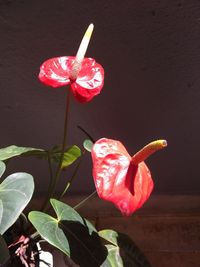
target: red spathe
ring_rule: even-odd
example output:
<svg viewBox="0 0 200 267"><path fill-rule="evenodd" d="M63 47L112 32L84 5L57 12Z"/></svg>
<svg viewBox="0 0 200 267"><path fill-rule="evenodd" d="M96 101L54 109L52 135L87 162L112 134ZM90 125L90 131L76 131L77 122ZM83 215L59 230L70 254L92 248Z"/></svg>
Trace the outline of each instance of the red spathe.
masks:
<svg viewBox="0 0 200 267"><path fill-rule="evenodd" d="M71 90L74 96L80 103L89 102L92 98L100 93L103 87L104 83L104 71L103 67L99 64L92 58L84 58L81 67L80 71L76 80L71 80L70 76L75 57L67 56L59 57L49 59L42 64L40 68L39 79L45 84L55 88L70 84L71 86Z"/></svg>
<svg viewBox="0 0 200 267"><path fill-rule="evenodd" d="M150 171L144 162L139 163L138 165L134 165L131 161L131 157L121 142L114 140L110 139L102 138L95 143L92 149L93 169L93 175L96 188L98 194L100 198L114 203L123 215L129 216L136 210L142 206L149 197L152 191L154 186Z"/></svg>

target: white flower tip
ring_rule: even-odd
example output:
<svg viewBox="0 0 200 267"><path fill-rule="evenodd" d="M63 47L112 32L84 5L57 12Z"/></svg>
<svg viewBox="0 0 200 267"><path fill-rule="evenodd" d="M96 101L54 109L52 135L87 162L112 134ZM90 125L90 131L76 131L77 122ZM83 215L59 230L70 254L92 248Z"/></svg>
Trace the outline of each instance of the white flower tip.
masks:
<svg viewBox="0 0 200 267"><path fill-rule="evenodd" d="M89 41L93 32L94 26L95 25L91 23L88 27L83 38L89 38Z"/></svg>
<svg viewBox="0 0 200 267"><path fill-rule="evenodd" d="M83 60L89 44L92 34L94 27L94 25L92 24L90 24L85 33L83 37L80 45L76 56L76 60L80 62L81 61Z"/></svg>
<svg viewBox="0 0 200 267"><path fill-rule="evenodd" d="M94 27L94 24L91 23L88 27L83 37L77 53L76 55L75 62L74 62L70 76L70 78L75 80L76 79L81 68L81 65L86 53L93 31Z"/></svg>

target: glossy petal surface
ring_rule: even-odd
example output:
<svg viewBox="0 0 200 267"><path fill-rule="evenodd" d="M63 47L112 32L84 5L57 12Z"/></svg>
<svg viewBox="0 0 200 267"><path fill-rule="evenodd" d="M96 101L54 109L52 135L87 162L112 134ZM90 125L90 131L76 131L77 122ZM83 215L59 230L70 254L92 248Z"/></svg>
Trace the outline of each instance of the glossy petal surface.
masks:
<svg viewBox="0 0 200 267"><path fill-rule="evenodd" d="M63 56L65 57L59 57L50 59L46 61L42 64L40 68L39 79L45 84L55 88L70 84L71 84L71 89L75 98L82 103L90 101L93 97L99 94L103 86L104 82L104 72L103 67L99 64L92 58L85 58L82 64L81 69L76 80L71 82L70 78L70 74L75 58L76 57L69 57Z"/></svg>
<svg viewBox="0 0 200 267"><path fill-rule="evenodd" d="M40 69L39 78L41 82L54 88L59 87L66 85L70 83L69 74L72 67L72 65L74 61L74 57L67 57L63 56L65 57L60 57L52 58L47 60L41 65Z"/></svg>
<svg viewBox="0 0 200 267"><path fill-rule="evenodd" d="M153 187L153 183L150 172L148 168L144 162L142 162L136 166L131 163L131 158L123 145L119 141L103 138L95 143L92 150L93 168L93 174L94 180L99 197L103 199L114 203L123 215L129 216L137 209L141 207L148 198L152 191Z"/></svg>

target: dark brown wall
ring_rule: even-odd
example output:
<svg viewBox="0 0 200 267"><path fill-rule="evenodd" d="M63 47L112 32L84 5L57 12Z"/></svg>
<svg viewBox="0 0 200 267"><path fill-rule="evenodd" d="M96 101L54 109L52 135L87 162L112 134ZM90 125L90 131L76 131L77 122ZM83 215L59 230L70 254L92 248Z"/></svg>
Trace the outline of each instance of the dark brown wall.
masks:
<svg viewBox="0 0 200 267"><path fill-rule="evenodd" d="M158 138L166 138L169 144L168 148L148 160L155 182L155 193L198 193L200 188L199 170L200 98L200 2L196 0L186 1L160 1L156 0L142 1L133 1L89 0L80 1L48 0L4 1L0 0L0 95L1 147L13 144L48 148L57 143L61 142L63 116L64 112L65 94L63 89L52 90L39 83L37 76L40 64L47 58L62 55L74 55L76 51L83 33L90 22L95 23L95 31L87 55L94 58L105 67L105 85L101 95L87 105L72 104L69 139L71 144L76 143L80 144L84 137L75 125L80 124L96 138L107 137L121 140L127 147L131 155L148 142ZM17 170L27 170L34 174L42 192L45 188L47 176L46 165L36 160L32 163L28 160L19 160L15 163L10 162L10 168ZM91 191L93 187L91 175L90 159L88 154L85 160L77 180L74 185L74 191Z"/></svg>

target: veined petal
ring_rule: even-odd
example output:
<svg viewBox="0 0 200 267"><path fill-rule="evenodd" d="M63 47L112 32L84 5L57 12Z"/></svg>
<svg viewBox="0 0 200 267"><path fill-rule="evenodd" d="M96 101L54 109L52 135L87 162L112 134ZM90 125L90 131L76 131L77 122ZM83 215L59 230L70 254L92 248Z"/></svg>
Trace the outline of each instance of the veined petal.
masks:
<svg viewBox="0 0 200 267"><path fill-rule="evenodd" d="M46 61L41 65L40 69L39 78L41 82L54 88L59 87L70 84L72 92L74 96L78 101L82 103L90 101L92 98L100 93L103 87L104 83L104 71L103 67L99 64L92 58L86 58L84 59L78 76L76 80L72 81L70 79L70 75L73 64L75 57L68 57L62 56L64 57L58 57L50 59Z"/></svg>
<svg viewBox="0 0 200 267"><path fill-rule="evenodd" d="M71 85L71 88L74 95L76 99L80 102L87 102L91 100L92 98L100 93L103 87L104 83L104 72L103 67L94 60L95 59L89 58L85 58L83 61L81 69L77 78Z"/></svg>
<svg viewBox="0 0 200 267"><path fill-rule="evenodd" d="M52 87L60 87L69 84L70 82L69 76L75 57L65 56L61 57L57 57L46 60L41 66L40 69L39 78L41 82Z"/></svg>
<svg viewBox="0 0 200 267"><path fill-rule="evenodd" d="M93 175L96 188L99 197L110 202L114 203L116 207L120 210L123 215L129 216L136 210L142 206L151 194L153 187L153 181L150 172L148 168L144 162L142 162L137 165L132 164L130 156L121 142L114 140L110 139L102 138L95 143L92 149L93 169Z"/></svg>

